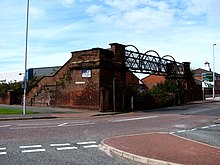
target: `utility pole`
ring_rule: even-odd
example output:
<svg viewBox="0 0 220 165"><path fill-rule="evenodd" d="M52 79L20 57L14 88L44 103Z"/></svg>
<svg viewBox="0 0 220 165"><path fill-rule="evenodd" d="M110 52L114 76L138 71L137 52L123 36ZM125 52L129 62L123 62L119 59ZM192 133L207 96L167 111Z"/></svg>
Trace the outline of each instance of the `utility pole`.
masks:
<svg viewBox="0 0 220 165"><path fill-rule="evenodd" d="M25 64L23 65L25 65L24 69L25 67L24 72L24 87L23 102L23 115L27 114L26 113L26 98L27 82L27 60L28 44L28 37L29 21L29 0L27 0L27 4L26 15L26 26L25 41Z"/></svg>
<svg viewBox="0 0 220 165"><path fill-rule="evenodd" d="M217 44L213 44L213 101L215 98L215 61L214 48Z"/></svg>

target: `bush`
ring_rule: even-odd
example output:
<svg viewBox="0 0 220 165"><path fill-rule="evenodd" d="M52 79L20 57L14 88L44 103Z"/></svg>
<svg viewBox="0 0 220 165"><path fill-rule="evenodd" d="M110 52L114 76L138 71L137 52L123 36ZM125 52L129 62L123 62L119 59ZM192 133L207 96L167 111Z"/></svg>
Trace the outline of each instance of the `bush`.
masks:
<svg viewBox="0 0 220 165"><path fill-rule="evenodd" d="M184 86L179 83L178 81L166 79L164 83L159 83L151 89L149 90L140 90L136 93L135 98L135 109L139 110L156 108L170 106L176 105L180 102L183 102L184 96ZM177 100L181 98L183 100Z"/></svg>

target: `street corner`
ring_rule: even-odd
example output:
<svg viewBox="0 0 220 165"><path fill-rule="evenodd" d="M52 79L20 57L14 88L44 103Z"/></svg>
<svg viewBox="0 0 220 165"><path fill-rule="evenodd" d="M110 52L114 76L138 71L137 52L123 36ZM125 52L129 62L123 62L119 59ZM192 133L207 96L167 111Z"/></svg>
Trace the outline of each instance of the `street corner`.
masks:
<svg viewBox="0 0 220 165"><path fill-rule="evenodd" d="M155 165L166 165L193 164L191 165L202 164L210 165L220 162L220 156L219 158L220 149L212 146L178 136L173 134L156 132L157 133L147 133L130 135L120 136L104 139L101 144L101 150L107 154L111 156L114 154L137 162L146 164Z"/></svg>
<svg viewBox="0 0 220 165"><path fill-rule="evenodd" d="M147 138L146 141L144 137L149 136L155 135L156 134L161 135L166 134L168 133L159 132L161 133L147 133L130 135L118 136L110 138L104 139L99 146L99 149L104 152L108 155L112 157L115 155L140 163L151 165L181 165L181 163L175 163L157 158L154 158L153 156L146 154L146 149L148 148L140 147L147 143Z"/></svg>

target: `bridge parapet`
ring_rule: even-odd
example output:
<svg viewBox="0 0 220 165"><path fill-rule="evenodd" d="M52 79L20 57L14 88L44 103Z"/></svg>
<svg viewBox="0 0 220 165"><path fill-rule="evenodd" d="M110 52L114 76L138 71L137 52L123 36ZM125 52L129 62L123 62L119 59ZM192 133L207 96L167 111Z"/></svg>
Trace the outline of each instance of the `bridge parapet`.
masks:
<svg viewBox="0 0 220 165"><path fill-rule="evenodd" d="M174 78L175 77L180 78L186 76L185 71L186 69L184 63L180 63L175 61L175 60L172 56L168 55L166 55L162 57L160 57L159 53L153 50L150 50L144 53L140 53L138 49L134 46L132 45L128 45L126 46L125 47L125 64L127 68L133 72L140 73L149 74L160 75ZM134 49L132 50L127 49L129 48L129 47ZM167 59L167 57L171 58L172 59Z"/></svg>

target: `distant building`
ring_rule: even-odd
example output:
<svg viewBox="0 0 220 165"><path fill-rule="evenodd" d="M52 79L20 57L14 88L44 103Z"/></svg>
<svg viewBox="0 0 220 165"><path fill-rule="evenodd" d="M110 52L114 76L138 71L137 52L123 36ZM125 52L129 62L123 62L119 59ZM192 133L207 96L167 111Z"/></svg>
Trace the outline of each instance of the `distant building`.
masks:
<svg viewBox="0 0 220 165"><path fill-rule="evenodd" d="M164 76L156 75L150 75L146 77L141 80L148 89L152 89L153 87L154 86L155 86L159 83L163 83L165 81L165 77Z"/></svg>
<svg viewBox="0 0 220 165"><path fill-rule="evenodd" d="M62 66L54 66L52 67L46 67L36 68L32 68L28 69L28 80L32 79L34 77L51 76L57 72L61 67Z"/></svg>
<svg viewBox="0 0 220 165"><path fill-rule="evenodd" d="M46 67L36 68L32 68L28 69L28 73L27 78L29 80L33 78L34 77L53 76L51 75L53 75L62 67L60 66L54 66L50 67ZM23 71L11 71L7 72L0 72L0 83L7 83L20 82L24 80L24 76L23 73L22 75Z"/></svg>

